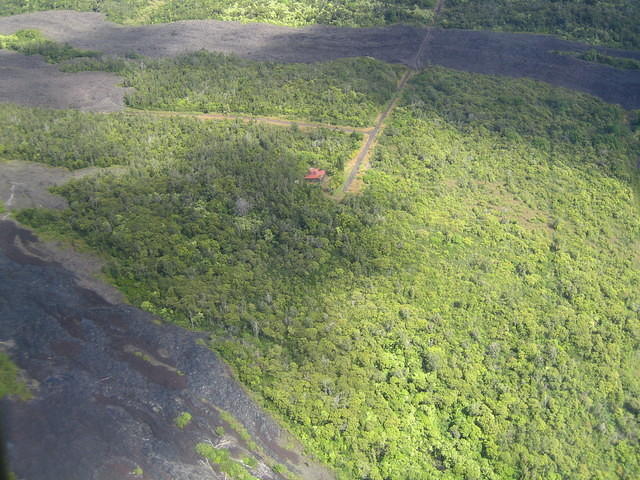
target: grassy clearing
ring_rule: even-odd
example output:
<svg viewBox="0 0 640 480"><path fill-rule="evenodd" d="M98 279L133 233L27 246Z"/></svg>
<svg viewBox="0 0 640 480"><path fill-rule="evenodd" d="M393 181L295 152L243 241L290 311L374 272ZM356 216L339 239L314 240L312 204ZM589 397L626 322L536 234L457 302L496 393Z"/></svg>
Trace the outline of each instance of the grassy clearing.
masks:
<svg viewBox="0 0 640 480"><path fill-rule="evenodd" d="M98 56L99 52L77 49L67 44L61 44L44 38L41 33L35 30L21 30L11 35L0 35L0 49L8 49L16 51L25 55L42 55L48 63L58 63L81 57L85 57L89 58Z"/></svg>

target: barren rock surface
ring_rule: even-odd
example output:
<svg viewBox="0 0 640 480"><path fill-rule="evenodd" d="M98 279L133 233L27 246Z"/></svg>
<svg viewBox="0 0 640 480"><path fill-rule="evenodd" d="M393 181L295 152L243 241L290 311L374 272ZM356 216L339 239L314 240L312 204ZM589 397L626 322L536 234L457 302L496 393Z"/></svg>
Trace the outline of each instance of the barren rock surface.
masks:
<svg viewBox="0 0 640 480"><path fill-rule="evenodd" d="M123 100L125 89L118 86L122 79L111 73L97 72L61 73L56 66L47 63L39 56L25 56L17 53L4 50L0 50L0 102L16 103L29 106L59 108L73 108L87 111L104 112L111 112L120 110L124 107Z"/></svg>
<svg viewBox="0 0 640 480"><path fill-rule="evenodd" d="M46 249L32 234L9 221L0 221L0 275L4 280L0 282L0 340L11 346L8 352L32 385L34 398L26 402L5 399L1 403L10 464L18 477L33 480L121 480L132 478L155 480L218 479L226 478L201 462L195 451L195 443L210 441L245 454L249 450L241 435L221 419L217 407L230 412L245 426L262 451L254 455L260 462L254 472L259 478L273 480L282 478L265 465L269 456L306 479L330 479L331 473L287 447L291 442L273 420L256 405L232 376L228 368L211 350L196 343L201 336L174 326L161 324L152 315L128 305L110 303L94 291L80 286L75 274L56 262L48 261ZM174 419L183 411L191 412L193 420L183 430L174 425ZM216 426L223 426L226 432L222 437L216 432ZM143 469L144 476L132 475L137 466Z"/></svg>
<svg viewBox="0 0 640 480"><path fill-rule="evenodd" d="M255 23L246 24L211 20L185 21L168 24L136 26L123 26L106 21L101 14L64 11L51 11L0 18L0 33L9 34L24 28L36 28L48 37L81 48L122 55L133 53L154 57L171 56L200 49L238 55L246 58L284 62L305 62L326 61L344 57L365 56L421 68L430 65L440 65L465 71L519 77L528 77L595 95L610 103L617 103L627 108L640 108L640 71L621 70L551 53L556 50L567 51L584 51L593 47L544 35L433 29L420 57L415 59L428 29L397 25L381 28L344 28L325 26L294 28ZM32 60L19 60L3 54L0 58L0 70L9 87L0 86L0 100L29 104L47 104L44 98L51 98L51 106L110 111L120 106L122 93L114 85L113 76L105 74L61 74L52 66L36 66ZM640 52L599 48L603 53L640 59ZM4 65L28 62L9 69ZM33 88L23 83L32 77ZM98 89L101 81L105 92Z"/></svg>

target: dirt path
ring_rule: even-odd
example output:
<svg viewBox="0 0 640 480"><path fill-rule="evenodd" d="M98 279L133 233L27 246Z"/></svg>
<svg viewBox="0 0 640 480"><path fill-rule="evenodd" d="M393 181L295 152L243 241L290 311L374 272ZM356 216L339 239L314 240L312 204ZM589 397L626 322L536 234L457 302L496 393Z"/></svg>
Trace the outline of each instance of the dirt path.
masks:
<svg viewBox="0 0 640 480"><path fill-rule="evenodd" d="M4 206L6 209L10 209L12 207L15 196L15 191L17 184L11 182L10 187L10 193L9 197L5 203L4 202ZM1 216L0 215L0 220L5 220L7 219L9 214L8 211Z"/></svg>
<svg viewBox="0 0 640 480"><path fill-rule="evenodd" d="M553 36L434 28L427 29L400 25L383 28L345 28L321 26L294 28L255 23L245 24L209 20L140 26L114 25L99 14L57 10L0 18L0 33L7 34L26 28L38 29L49 38L81 48L119 55L133 53L154 57L173 56L202 49L263 61L312 63L350 57L369 56L385 62L398 63L414 68L435 65L471 72L530 78L592 94L610 103L617 103L628 109L640 109L640 71L622 70L583 61L568 55L558 55L553 51L585 52L593 48L608 55L640 59L640 52L619 50L566 41ZM9 101L23 104L103 111L122 109L122 90L115 87L117 76L95 72L84 72L64 75L38 58L0 52L0 101ZM444 6L439 1L434 10L436 16Z"/></svg>
<svg viewBox="0 0 640 480"><path fill-rule="evenodd" d="M361 172L361 167L365 164L365 171L371 153L377 142L377 139L384 129L386 120L389 115L395 108L400 100L407 83L416 72L411 70L407 70L399 81L397 90L387 107L378 117L375 126L365 135L363 145L356 155L347 166L349 172L342 186L338 195L349 193L356 193L360 188L354 188L356 184L354 182Z"/></svg>
<svg viewBox="0 0 640 480"><path fill-rule="evenodd" d="M369 160L371 154L377 143L378 138L385 128L385 122L388 117L394 110L401 99L407 84L418 72L421 64L421 60L428 48L433 36L433 29L427 28L423 38L412 60L413 69L405 72L398 84L396 92L385 110L379 115L375 125L371 131L365 135L363 146L349 164L350 170L341 188L340 197L347 193L356 193L360 190L361 185L355 182L356 178L363 175L370 165ZM431 23L434 24L444 5L444 0L438 0L434 10L434 16Z"/></svg>
<svg viewBox="0 0 640 480"><path fill-rule="evenodd" d="M236 120L248 123L254 122L283 127L296 127L305 130L310 129L321 128L339 131L347 133L357 133L368 134L372 131L374 127L356 127L336 125L319 122L315 122L291 120L274 117L258 116L239 114L207 113L194 113L170 111L140 110L130 109L125 112L135 115L154 115L164 117L188 117L203 120Z"/></svg>

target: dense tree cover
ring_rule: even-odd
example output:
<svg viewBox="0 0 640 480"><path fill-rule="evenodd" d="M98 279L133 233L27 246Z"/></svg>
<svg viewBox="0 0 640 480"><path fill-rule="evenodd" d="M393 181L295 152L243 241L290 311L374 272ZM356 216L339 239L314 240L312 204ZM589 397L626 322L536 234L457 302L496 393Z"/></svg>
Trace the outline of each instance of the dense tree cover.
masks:
<svg viewBox="0 0 640 480"><path fill-rule="evenodd" d="M168 0L160 2L148 0L4 0L0 5L0 15L10 15L27 12L57 9L104 12L110 20L130 24L161 23L190 19L214 19L250 22L266 22L285 25L299 26L313 24L327 24L345 26L368 26L402 22L417 23L428 23L432 17L433 0L337 0L330 2L323 0L271 0L265 1L247 0Z"/></svg>
<svg viewBox="0 0 640 480"><path fill-rule="evenodd" d="M433 21L435 0L340 0L329 2L322 0L271 0L267 1L245 0L169 0L160 2L147 0L6 0L0 3L0 16L27 12L56 9L104 12L110 20L130 24L162 23L188 19L214 19L250 22L256 21L295 26L314 24L325 24L355 27L394 24L394 23L429 24ZM483 0L446 0L439 24L447 28L485 28L506 31L549 33L590 43L640 49L640 4L635 0Z"/></svg>
<svg viewBox="0 0 640 480"><path fill-rule="evenodd" d="M547 33L560 35L566 38L594 44L640 49L640 3L635 0L488 0L481 1L468 0L446 0L440 20L442 26L452 28L480 29L485 28L504 31Z"/></svg>
<svg viewBox="0 0 640 480"><path fill-rule="evenodd" d="M637 121L630 128L626 112L590 97L526 80L511 80L432 69L414 78L377 148L363 193L336 204L312 186L298 182L302 166L272 130L235 126L220 136L208 135L183 153L150 163L137 162L129 174L86 178L57 189L69 200L70 209L63 213L28 210L18 216L24 222L78 236L112 260L109 273L133 302L182 325L211 331L211 344L235 369L238 375L312 450L335 467L344 479L634 479L640 476L640 224L635 163L640 152Z"/></svg>
<svg viewBox="0 0 640 480"><path fill-rule="evenodd" d="M94 57L98 56L98 52L76 49L67 44L61 44L44 38L41 33L36 30L21 30L11 35L0 35L0 49L7 49L14 50L25 55L33 55L37 54L41 55L50 63L56 63L80 57Z"/></svg>
<svg viewBox="0 0 640 480"><path fill-rule="evenodd" d="M395 92L396 85L405 68L368 58L351 58L312 64L287 64L246 60L235 56L201 51L176 57L158 60L146 59L127 60L117 58L89 59L68 64L63 67L64 71L98 70L116 72L125 77L125 86L136 89L126 95L126 103L132 107L144 109L236 113L275 116L357 126L371 125L378 113Z"/></svg>
<svg viewBox="0 0 640 480"><path fill-rule="evenodd" d="M45 163L49 165L76 169L88 167L129 166L148 166L165 164L172 160L184 161L198 150L206 162L205 146L213 140L226 137L232 142L246 142L248 146L242 147L248 152L256 142L274 154L291 155L294 151L301 167L316 166L326 169L331 174L341 174L345 162L359 146L360 135L347 135L327 129L319 129L309 132L277 127L267 128L257 125L245 125L232 122L210 122L181 118L161 118L151 115L131 115L120 113L106 115L83 113L72 110L56 110L34 109L0 104L0 155L5 158ZM251 164L253 169L261 168L260 164ZM224 148L233 148L232 143Z"/></svg>

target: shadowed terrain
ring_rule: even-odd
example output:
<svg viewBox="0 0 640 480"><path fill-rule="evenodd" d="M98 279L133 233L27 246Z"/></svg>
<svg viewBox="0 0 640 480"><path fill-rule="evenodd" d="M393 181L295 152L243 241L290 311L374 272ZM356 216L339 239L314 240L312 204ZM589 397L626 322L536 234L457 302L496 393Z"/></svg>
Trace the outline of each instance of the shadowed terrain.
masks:
<svg viewBox="0 0 640 480"><path fill-rule="evenodd" d="M611 103L618 103L626 108L640 108L640 71L621 70L580 60L566 55L557 55L553 51L572 51L583 52L593 47L544 35L537 35L433 29L427 43L421 46L426 30L407 26L355 29L324 26L293 28L254 23L246 24L211 20L129 27L107 22L101 14L64 11L52 11L0 18L0 34L10 34L25 28L38 29L48 38L80 48L122 55L133 53L154 57L173 56L202 49L236 55L251 59L284 62L307 62L326 61L344 57L369 56L381 60L420 68L432 64L473 72L519 77L528 77L595 95ZM28 89L21 88L23 79L29 76L24 67L5 70L5 84L0 89L0 99L29 105L46 104L44 100L36 104ZM75 107L76 97L90 99L80 103L80 108L110 112L121 100L117 99L105 106L97 99L91 104L91 92L83 93L81 81L77 92L68 98L55 94L66 90L52 82L50 106ZM605 54L640 59L640 53L599 48ZM44 83L50 75L55 79L62 75L48 66L37 73ZM111 75L95 74L103 77L103 83L113 89ZM7 64L6 53L1 63Z"/></svg>

